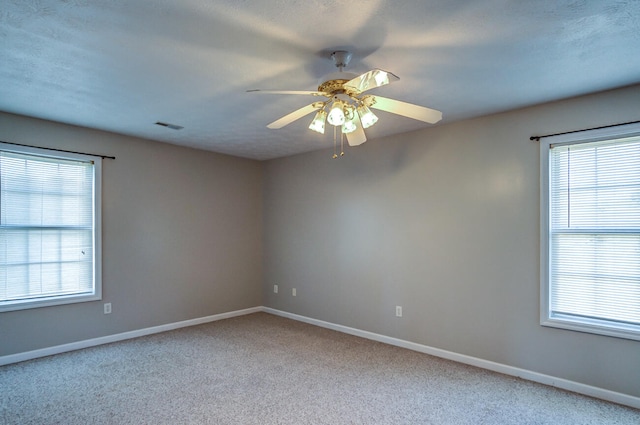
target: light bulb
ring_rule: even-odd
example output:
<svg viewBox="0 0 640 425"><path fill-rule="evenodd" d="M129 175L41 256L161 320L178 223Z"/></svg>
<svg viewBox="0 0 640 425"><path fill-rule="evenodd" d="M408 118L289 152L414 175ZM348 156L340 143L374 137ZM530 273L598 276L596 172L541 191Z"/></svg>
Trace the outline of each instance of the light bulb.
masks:
<svg viewBox="0 0 640 425"><path fill-rule="evenodd" d="M363 128L369 128L377 122L378 118L366 105L360 105L357 109L359 115L362 123Z"/></svg>
<svg viewBox="0 0 640 425"><path fill-rule="evenodd" d="M310 129L317 132L324 135L325 129L326 112L322 109L318 111L313 120L309 126L309 130Z"/></svg>
<svg viewBox="0 0 640 425"><path fill-rule="evenodd" d="M333 105L329 113L327 118L328 122L332 125L337 126L344 124L345 120L345 116L344 114L342 102L336 101Z"/></svg>

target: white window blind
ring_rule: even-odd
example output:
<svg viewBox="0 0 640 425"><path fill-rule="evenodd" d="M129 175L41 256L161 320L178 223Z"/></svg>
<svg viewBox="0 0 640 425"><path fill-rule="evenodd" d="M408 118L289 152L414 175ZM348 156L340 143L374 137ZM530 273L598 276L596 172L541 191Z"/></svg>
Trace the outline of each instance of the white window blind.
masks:
<svg viewBox="0 0 640 425"><path fill-rule="evenodd" d="M546 197L548 220L545 232L547 252L543 255L547 260L543 278L543 324L609 335L640 339L640 137L634 136L583 142L566 143L548 146L548 183Z"/></svg>
<svg viewBox="0 0 640 425"><path fill-rule="evenodd" d="M7 310L100 299L100 284L96 248L96 204L95 158L88 159L77 155L67 158L44 156L35 149L13 149L0 152L0 310Z"/></svg>

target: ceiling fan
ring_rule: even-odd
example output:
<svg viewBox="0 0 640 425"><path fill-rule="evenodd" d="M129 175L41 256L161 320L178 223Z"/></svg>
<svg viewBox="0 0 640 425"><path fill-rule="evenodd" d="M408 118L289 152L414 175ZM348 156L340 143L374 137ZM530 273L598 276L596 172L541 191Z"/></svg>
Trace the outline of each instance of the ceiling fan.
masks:
<svg viewBox="0 0 640 425"><path fill-rule="evenodd" d="M334 134L339 126L341 133L346 136L349 146L358 146L367 140L364 130L375 124L378 120L377 116L372 112L370 108L381 110L433 124L442 119L442 113L436 110L413 104L365 93L372 89L386 85L399 80L397 76L392 73L379 69L374 69L359 75L349 72L344 72L343 68L348 65L352 56L351 52L340 50L333 52L330 56L339 71L327 75L322 78L317 91L247 90L252 93L277 94L308 95L327 98L312 103L288 114L266 126L271 129L279 129L315 111L316 115L309 126L311 130L324 134L326 122L334 126Z"/></svg>

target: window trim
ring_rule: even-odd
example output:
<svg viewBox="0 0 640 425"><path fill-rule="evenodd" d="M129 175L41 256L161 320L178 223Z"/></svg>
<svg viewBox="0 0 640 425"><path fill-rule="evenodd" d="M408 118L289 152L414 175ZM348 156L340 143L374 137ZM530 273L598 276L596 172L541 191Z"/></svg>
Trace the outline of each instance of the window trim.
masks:
<svg viewBox="0 0 640 425"><path fill-rule="evenodd" d="M102 195L102 157L86 154L67 152L60 152L34 147L10 144L0 142L0 150L24 154L30 154L42 157L73 160L93 163L93 255L93 283L94 291L90 294L75 294L61 295L25 300L0 301L0 313L4 312L20 310L102 300L102 205L101 201Z"/></svg>
<svg viewBox="0 0 640 425"><path fill-rule="evenodd" d="M585 319L579 320L568 317L551 317L550 310L550 278L551 274L549 237L550 215L549 203L550 181L549 150L552 146L565 145L571 145L636 136L640 136L640 124L636 123L623 125L575 132L540 138L540 275L540 324L544 326L608 336L636 340L640 340L640 332L631 329L625 330L620 326L614 327L596 319L592 320Z"/></svg>

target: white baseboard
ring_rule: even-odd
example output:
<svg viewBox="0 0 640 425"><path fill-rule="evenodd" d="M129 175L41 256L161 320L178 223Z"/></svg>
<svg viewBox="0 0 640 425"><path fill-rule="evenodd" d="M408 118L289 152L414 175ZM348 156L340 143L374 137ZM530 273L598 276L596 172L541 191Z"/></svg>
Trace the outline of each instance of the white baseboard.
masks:
<svg viewBox="0 0 640 425"><path fill-rule="evenodd" d="M490 361L428 346L412 342L332 323L303 316L263 306L262 311L272 314L344 333L408 349L442 358L508 375L589 396L640 409L640 398L625 394L564 379Z"/></svg>
<svg viewBox="0 0 640 425"><path fill-rule="evenodd" d="M336 324L267 307L256 307L162 325L66 344L15 354L0 356L0 366L91 347L196 325L259 312L264 312L321 327L435 356L543 384L628 406L640 409L640 398L633 396L535 372L445 350L358 329Z"/></svg>
<svg viewBox="0 0 640 425"><path fill-rule="evenodd" d="M246 309L228 312L194 319L171 323L117 334L85 340L31 351L9 355L0 356L0 366L76 350L125 340L167 331L225 319L234 317L263 311L263 307L255 307Z"/></svg>

